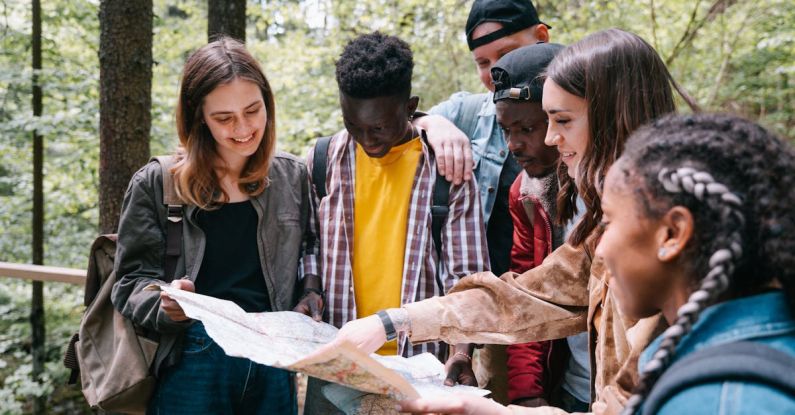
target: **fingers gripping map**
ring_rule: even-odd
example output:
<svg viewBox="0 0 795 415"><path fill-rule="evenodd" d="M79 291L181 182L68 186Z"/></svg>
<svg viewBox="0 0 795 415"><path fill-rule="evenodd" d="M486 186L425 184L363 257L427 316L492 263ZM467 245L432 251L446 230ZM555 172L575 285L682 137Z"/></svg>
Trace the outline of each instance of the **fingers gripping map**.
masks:
<svg viewBox="0 0 795 415"><path fill-rule="evenodd" d="M460 385L450 387L442 385L445 375L443 364L432 355L427 353L411 357L368 355L347 342L334 347L321 347L333 341L337 331L335 327L325 323L317 322L302 314L290 311L280 312L248 313L232 302L177 289L169 286L150 285L147 290L162 290L179 303L188 317L201 321L207 332L220 347L230 356L247 358L257 363L298 372L365 392L388 396L393 399L402 399L424 397L436 397L454 393L474 394L482 396L488 394L486 390Z"/></svg>

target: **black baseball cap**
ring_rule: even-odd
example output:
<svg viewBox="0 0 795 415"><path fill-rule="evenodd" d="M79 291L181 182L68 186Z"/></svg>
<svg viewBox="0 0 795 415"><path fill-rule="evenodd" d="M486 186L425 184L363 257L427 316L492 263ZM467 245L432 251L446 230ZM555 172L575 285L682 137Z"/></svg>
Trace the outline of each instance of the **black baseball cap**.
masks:
<svg viewBox="0 0 795 415"><path fill-rule="evenodd" d="M506 99L511 99L535 102L541 102L543 87L543 83L540 77L554 58L565 46L559 44L538 42L539 43L518 48L508 53L499 59L490 70L495 89L493 98L494 102Z"/></svg>
<svg viewBox="0 0 795 415"><path fill-rule="evenodd" d="M539 19L536 9L530 0L475 0L470 11L465 28L467 41L470 51L478 47L537 24L542 23L549 27ZM473 40L472 33L477 26L485 22L496 22L501 23L503 27L496 31Z"/></svg>

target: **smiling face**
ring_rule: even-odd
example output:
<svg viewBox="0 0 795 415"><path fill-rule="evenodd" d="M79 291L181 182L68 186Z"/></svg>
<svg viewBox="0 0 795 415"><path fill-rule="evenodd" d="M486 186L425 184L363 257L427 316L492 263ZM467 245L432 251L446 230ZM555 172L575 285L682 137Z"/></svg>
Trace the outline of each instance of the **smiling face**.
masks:
<svg viewBox="0 0 795 415"><path fill-rule="evenodd" d="M544 144L547 126L547 115L542 109L540 103L534 102L505 99L496 102L496 114L497 120L508 144L509 151L530 177L542 177L554 171L558 158L558 152L556 148Z"/></svg>
<svg viewBox="0 0 795 415"><path fill-rule="evenodd" d="M567 165L569 176L576 180L578 166L585 155L589 140L588 106L586 100L567 92L550 79L544 82L542 103L544 111L548 114L549 124L545 141L546 145L556 146L560 154L561 161Z"/></svg>
<svg viewBox="0 0 795 415"><path fill-rule="evenodd" d="M538 43L540 41L548 41L548 33L545 25L540 24L495 40L489 43L476 48L472 52L473 58L476 64L479 77L483 85L489 90L493 92L494 88L490 71L492 67L501 57L510 52L521 47ZM484 22L476 27L472 33L472 39L474 40L498 30L504 26L497 22Z"/></svg>
<svg viewBox="0 0 795 415"><path fill-rule="evenodd" d="M210 131L216 143L216 151L224 162L232 168L242 168L248 158L255 153L262 141L268 116L260 88L253 82L237 78L232 81L218 86L205 97L202 107L203 119Z"/></svg>
<svg viewBox="0 0 795 415"><path fill-rule="evenodd" d="M608 171L601 200L603 233L596 250L596 255L602 257L611 274L613 284L620 308L629 318L643 318L648 317L662 310L667 302L677 296L676 274L667 263L659 258L659 249L667 241L668 229L663 219L656 219L648 217L638 199L633 193L636 186L628 184L624 172L615 163Z"/></svg>
<svg viewBox="0 0 795 415"><path fill-rule="evenodd" d="M418 97L405 98L400 95L364 99L354 98L340 92L340 101L345 128L368 156L374 158L380 158L386 155L394 146L402 144L412 139L414 134L409 121L409 115L414 113L418 104Z"/></svg>

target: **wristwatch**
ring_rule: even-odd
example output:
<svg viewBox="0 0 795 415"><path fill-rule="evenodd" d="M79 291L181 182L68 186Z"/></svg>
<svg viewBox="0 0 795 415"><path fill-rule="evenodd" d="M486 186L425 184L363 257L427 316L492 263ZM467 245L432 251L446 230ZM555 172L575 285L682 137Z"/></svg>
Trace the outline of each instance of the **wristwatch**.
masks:
<svg viewBox="0 0 795 415"><path fill-rule="evenodd" d="M397 333L394 326L392 321L388 314L383 310L381 310L376 313L380 319L384 327L386 334L386 338L388 342L397 338Z"/></svg>

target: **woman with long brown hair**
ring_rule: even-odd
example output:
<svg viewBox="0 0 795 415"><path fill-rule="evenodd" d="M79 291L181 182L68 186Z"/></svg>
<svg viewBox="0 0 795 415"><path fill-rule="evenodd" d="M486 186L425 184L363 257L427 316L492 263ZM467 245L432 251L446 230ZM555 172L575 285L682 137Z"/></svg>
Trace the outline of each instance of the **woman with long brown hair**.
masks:
<svg viewBox="0 0 795 415"><path fill-rule="evenodd" d="M240 42L224 37L201 47L189 57L184 67L176 114L179 146L171 172L176 193L184 204L182 254L176 265L174 287L232 301L247 312L290 311L303 285L303 295L296 309L319 319L323 307L315 256L317 252L314 213L307 174L303 162L287 154L275 151L275 108L272 90L260 66ZM178 304L166 295L142 290L151 283L163 283L167 208L161 203L164 187L160 166L153 161L137 172L131 180L122 209L115 269L118 279L113 294L114 305L126 317L143 328L160 334L160 344L154 364L159 381L148 408L150 413L237 413L294 414L296 410L294 380L290 372L256 364L247 359L229 357L208 336L201 323L187 318Z"/></svg>
<svg viewBox="0 0 795 415"><path fill-rule="evenodd" d="M562 186L558 198L558 221L563 224L575 216L577 196L582 199L586 208L566 243L547 257L541 265L522 274L507 273L498 278L490 273L475 274L462 279L448 295L406 305L402 308L386 310L396 331L406 331L414 343L440 339L449 343L463 342L509 344L560 338L588 331L591 368L592 409L619 411L637 381L637 359L640 352L666 325L659 315L641 320L626 319L619 311L609 284L609 273L600 258L595 257L594 250L601 234L598 226L602 215L599 196L602 183L609 167L620 155L630 134L645 123L675 111L674 89L695 109L695 104L677 86L656 51L637 35L616 28L592 34L561 51L547 69L542 104L550 119L545 143L558 147L561 157L559 174ZM537 409L515 407L513 412L486 399L463 396L453 399L403 402L403 411L483 414L533 411ZM369 317L349 323L340 330L338 341L350 341L367 351L374 350L385 341L385 326L379 318ZM546 413L563 412L556 408L546 408Z"/></svg>

